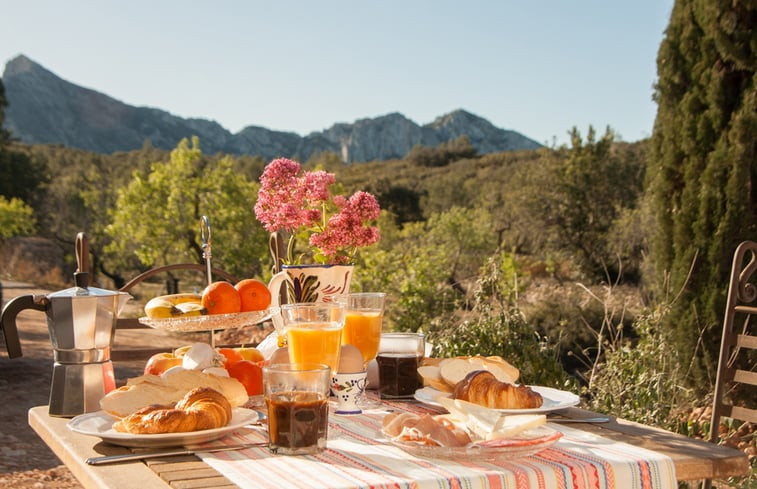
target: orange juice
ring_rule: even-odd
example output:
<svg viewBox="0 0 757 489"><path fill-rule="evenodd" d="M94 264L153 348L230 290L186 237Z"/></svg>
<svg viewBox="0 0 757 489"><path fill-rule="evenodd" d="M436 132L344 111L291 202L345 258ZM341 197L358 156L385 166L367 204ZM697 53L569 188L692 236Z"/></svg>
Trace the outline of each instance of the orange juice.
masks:
<svg viewBox="0 0 757 489"><path fill-rule="evenodd" d="M379 345L382 329L382 324L383 314L378 311L347 311L345 317L345 324L342 333L342 344L352 344L360 350L365 364L376 357Z"/></svg>
<svg viewBox="0 0 757 489"><path fill-rule="evenodd" d="M341 345L342 326L339 324L324 322L312 323L296 323L287 328L287 340L290 363L319 363L328 365L334 373L337 370Z"/></svg>

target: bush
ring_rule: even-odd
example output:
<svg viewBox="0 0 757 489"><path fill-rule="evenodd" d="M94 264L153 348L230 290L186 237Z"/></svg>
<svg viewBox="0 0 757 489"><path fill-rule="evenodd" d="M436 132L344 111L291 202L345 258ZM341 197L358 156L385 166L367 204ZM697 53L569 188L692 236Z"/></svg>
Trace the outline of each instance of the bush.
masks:
<svg viewBox="0 0 757 489"><path fill-rule="evenodd" d="M559 360L559 351L549 339L539 335L527 321L516 305L517 291L514 285L515 272L509 255L503 254L488 260L477 282L473 300L472 319L462 320L451 318L439 322L437 329L428 332L428 340L434 344L434 356L445 357L463 355L499 355L520 369L522 383L575 389L577 384L564 370Z"/></svg>
<svg viewBox="0 0 757 489"><path fill-rule="evenodd" d="M683 383L686 373L686 365L682 364L680 355L660 329L663 320L669 309L663 305L654 310L638 316L633 325L634 330L639 336L631 340L622 334L622 329L609 321L605 326L605 333L599 335L599 347L604 351L593 367L586 392L590 400L590 408L600 411L612 413L616 416L646 424L659 426L676 431L680 431L681 408L693 405L693 393L685 388Z"/></svg>

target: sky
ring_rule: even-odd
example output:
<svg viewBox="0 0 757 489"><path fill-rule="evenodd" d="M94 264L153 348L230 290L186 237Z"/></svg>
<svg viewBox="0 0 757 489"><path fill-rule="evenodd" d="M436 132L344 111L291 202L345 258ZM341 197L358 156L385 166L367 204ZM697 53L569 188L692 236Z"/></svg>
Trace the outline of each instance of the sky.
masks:
<svg viewBox="0 0 757 489"><path fill-rule="evenodd" d="M156 107L178 116L214 120L233 133L251 125L305 135L341 123L398 112L421 125L454 110L464 109L504 129L514 130L544 145L564 145L573 126L585 135L591 125L601 134L608 125L621 140L631 142L650 137L657 108L652 99L656 74L656 58L674 0L383 0L379 2L218 0L36 1L0 0L0 64L23 54L69 82L99 91L130 105Z"/></svg>

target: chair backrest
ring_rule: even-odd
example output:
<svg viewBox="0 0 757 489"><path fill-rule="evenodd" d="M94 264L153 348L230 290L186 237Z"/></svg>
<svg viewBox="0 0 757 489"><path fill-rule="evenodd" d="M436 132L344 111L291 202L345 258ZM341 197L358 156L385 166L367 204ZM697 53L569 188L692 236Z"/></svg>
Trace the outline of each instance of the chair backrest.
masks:
<svg viewBox="0 0 757 489"><path fill-rule="evenodd" d="M748 350L757 350L757 336L750 334L751 322L757 320L757 287L755 283L757 266L757 242L745 241L738 246L734 254L724 320L713 404L713 410L710 437L711 442L718 443L720 419L726 417L749 422L757 422L757 406L733 405L729 393L736 392L739 399L755 400L754 389L757 384L757 372L749 370L745 358L750 356Z"/></svg>
<svg viewBox="0 0 757 489"><path fill-rule="evenodd" d="M158 274L184 270L202 273L207 281L207 265L192 263L184 263L161 266L145 271L132 279L119 289L120 292L127 292L144 281ZM111 349L111 360L118 361L144 360L155 354L169 350L168 348L152 346L138 346L118 347L114 345ZM77 272L89 272L89 243L88 236L84 233L78 233L76 243ZM131 330L138 329L153 330L148 326L142 323L136 318L117 318L114 335L120 330ZM239 280L235 276L216 268L211 268L210 272L212 277L219 277L234 284Z"/></svg>

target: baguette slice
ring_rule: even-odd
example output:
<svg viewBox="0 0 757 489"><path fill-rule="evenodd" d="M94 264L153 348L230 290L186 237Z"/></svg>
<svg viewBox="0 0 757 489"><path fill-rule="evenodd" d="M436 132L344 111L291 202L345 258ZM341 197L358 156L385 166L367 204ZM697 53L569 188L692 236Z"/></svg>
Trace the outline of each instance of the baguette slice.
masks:
<svg viewBox="0 0 757 489"><path fill-rule="evenodd" d="M439 367L441 376L444 381L452 387L461 381L471 372L477 370L485 370L489 371L501 382L506 382L511 384L515 384L519 376L519 370L499 357L489 357L476 356L467 358L452 358L440 363Z"/></svg>
<svg viewBox="0 0 757 489"><path fill-rule="evenodd" d="M442 392L452 392L453 388L442 379L439 367L431 365L423 366L418 368L418 374L422 377L424 385L430 386Z"/></svg>
<svg viewBox="0 0 757 489"><path fill-rule="evenodd" d="M495 356L484 357L480 356L469 357L468 361L478 369L478 365L482 369L492 372L499 381L514 384L516 383L519 377L519 369L518 369L500 357Z"/></svg>
<svg viewBox="0 0 757 489"><path fill-rule="evenodd" d="M523 432L546 424L546 416L543 414L520 414L516 415L506 415L501 422L497 423L494 430L486 435L486 441L504 438L511 438Z"/></svg>

